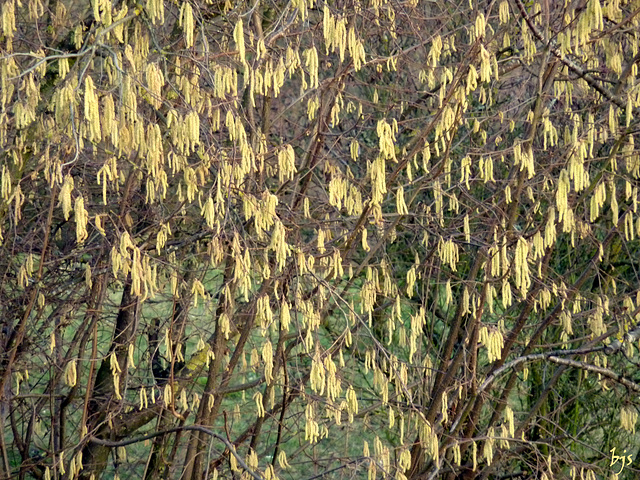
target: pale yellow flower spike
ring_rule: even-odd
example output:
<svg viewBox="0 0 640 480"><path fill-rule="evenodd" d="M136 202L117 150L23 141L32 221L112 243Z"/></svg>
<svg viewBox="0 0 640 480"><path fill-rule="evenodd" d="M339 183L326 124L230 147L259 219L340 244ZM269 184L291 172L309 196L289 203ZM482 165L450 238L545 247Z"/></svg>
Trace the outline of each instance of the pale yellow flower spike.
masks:
<svg viewBox="0 0 640 480"><path fill-rule="evenodd" d="M241 17L236 24L235 29L234 27L233 37L236 44L236 48L238 49L239 56L242 63L246 63L246 55L244 38L243 23Z"/></svg>

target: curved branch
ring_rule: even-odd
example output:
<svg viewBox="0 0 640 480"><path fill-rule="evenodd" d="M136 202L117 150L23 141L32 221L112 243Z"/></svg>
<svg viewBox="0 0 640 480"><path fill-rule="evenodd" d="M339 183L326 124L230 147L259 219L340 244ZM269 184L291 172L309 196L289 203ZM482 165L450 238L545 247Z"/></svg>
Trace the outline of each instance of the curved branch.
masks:
<svg viewBox="0 0 640 480"><path fill-rule="evenodd" d="M609 369L593 365L583 362L560 357L559 355L582 355L590 353L602 351L606 352L607 347L603 346L593 347L593 348L562 351L556 351L552 352L526 355L515 359L510 362L506 363L491 374L482 384L479 388L479 392L486 390L497 377L505 371L514 367L520 364L540 360L547 360L556 364L569 366L600 374L617 382L634 391L640 392L640 385Z"/></svg>
<svg viewBox="0 0 640 480"><path fill-rule="evenodd" d="M226 447L236 459L239 465L256 480L265 480L263 477L251 469L236 451L232 443L222 436L205 427L195 425L183 426L155 432L149 434L136 437L127 440L115 441L104 440L91 435L89 439L90 442L109 447L122 447L148 440L155 437L185 430L197 431L207 434L225 444Z"/></svg>

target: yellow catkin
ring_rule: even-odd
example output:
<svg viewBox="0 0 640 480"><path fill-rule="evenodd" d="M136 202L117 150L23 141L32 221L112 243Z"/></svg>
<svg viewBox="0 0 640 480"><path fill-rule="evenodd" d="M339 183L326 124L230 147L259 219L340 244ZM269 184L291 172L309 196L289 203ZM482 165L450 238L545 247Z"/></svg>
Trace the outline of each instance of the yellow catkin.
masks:
<svg viewBox="0 0 640 480"><path fill-rule="evenodd" d="M246 63L246 54L244 38L243 22L241 17L236 24L233 32L233 36L240 59L242 63Z"/></svg>
<svg viewBox="0 0 640 480"><path fill-rule="evenodd" d="M77 378L76 359L69 361L65 370L65 381L68 386L73 387L77 384Z"/></svg>
<svg viewBox="0 0 640 480"><path fill-rule="evenodd" d="M74 182L73 178L69 175L64 177L64 182L60 190L59 197L59 201L62 206L65 220L68 220L72 208L71 204L72 204L71 192L73 191L74 187Z"/></svg>
<svg viewBox="0 0 640 480"><path fill-rule="evenodd" d="M101 140L101 136L99 104L92 78L88 75L85 80L84 101L84 116L89 128L89 140L93 142L97 142Z"/></svg>
<svg viewBox="0 0 640 480"><path fill-rule="evenodd" d="M88 236L87 227L89 216L84 206L84 198L80 196L76 198L74 208L75 213L76 231L76 240L78 244L82 244L86 240Z"/></svg>
<svg viewBox="0 0 640 480"><path fill-rule="evenodd" d="M185 37L185 44L187 48L194 46L194 27L193 10L189 2L184 2L181 7L180 26L182 27ZM155 0L158 1L162 4L162 0Z"/></svg>

